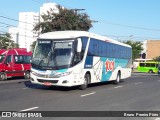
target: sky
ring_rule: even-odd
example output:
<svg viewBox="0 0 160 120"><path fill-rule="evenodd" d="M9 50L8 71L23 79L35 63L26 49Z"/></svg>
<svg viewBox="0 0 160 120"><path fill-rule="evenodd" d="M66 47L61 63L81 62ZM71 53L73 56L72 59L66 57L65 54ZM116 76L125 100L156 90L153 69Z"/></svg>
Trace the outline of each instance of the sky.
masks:
<svg viewBox="0 0 160 120"><path fill-rule="evenodd" d="M117 40L132 40L139 41L150 40L157 39L155 40L160 40L160 0L1 0L0 2L0 32L5 31L7 31L9 25L15 26L19 25L17 21L9 20L2 17L1 16L3 16L18 20L18 16L19 12L39 12L41 6L46 2L53 2L70 9L74 9L76 8L81 9L85 9L85 11L81 11L81 13L87 13L91 20L99 21L94 23L93 22L93 26L90 30L90 33L91 32L101 35L107 36Z"/></svg>

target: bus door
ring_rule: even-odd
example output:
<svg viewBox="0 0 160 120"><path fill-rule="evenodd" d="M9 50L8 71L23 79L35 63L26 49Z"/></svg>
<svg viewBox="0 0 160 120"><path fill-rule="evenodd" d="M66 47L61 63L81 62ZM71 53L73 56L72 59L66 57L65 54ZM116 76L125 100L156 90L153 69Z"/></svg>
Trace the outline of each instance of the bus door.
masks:
<svg viewBox="0 0 160 120"><path fill-rule="evenodd" d="M24 65L22 64L24 64L23 60L24 62L23 58L24 60L23 55L14 55L14 65L13 63L14 76L23 76L24 74L23 70L24 72Z"/></svg>
<svg viewBox="0 0 160 120"><path fill-rule="evenodd" d="M5 59L4 65L7 76L12 76L13 74L13 68L12 55L7 55L6 60Z"/></svg>

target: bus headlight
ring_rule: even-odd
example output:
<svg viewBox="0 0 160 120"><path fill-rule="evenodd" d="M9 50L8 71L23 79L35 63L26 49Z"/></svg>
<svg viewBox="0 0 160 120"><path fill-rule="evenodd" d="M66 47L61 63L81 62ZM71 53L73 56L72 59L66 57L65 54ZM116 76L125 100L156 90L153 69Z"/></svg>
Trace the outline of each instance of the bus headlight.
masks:
<svg viewBox="0 0 160 120"><path fill-rule="evenodd" d="M68 75L72 73L72 71L68 72L66 72L55 75L55 76L59 77L63 77Z"/></svg>

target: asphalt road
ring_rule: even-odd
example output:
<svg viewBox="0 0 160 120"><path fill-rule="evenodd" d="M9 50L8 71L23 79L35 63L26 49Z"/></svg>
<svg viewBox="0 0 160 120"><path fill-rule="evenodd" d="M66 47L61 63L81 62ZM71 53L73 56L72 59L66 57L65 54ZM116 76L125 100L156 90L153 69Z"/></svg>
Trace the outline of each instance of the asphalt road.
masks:
<svg viewBox="0 0 160 120"><path fill-rule="evenodd" d="M10 80L4 81L0 81L0 111L15 111L19 112L24 111L160 111L160 76L156 75L146 74L134 73L130 78L123 80L119 85L114 85L110 83L96 84L91 85L85 90L80 90L75 87L71 88L53 87L52 88L36 85L31 84L29 80L19 79ZM123 118L119 117L114 118L106 117L105 118L101 117L102 118L91 117L86 119L89 120L95 120L99 119L110 120L108 119L115 120L129 120L127 119L136 120L155 120L160 118L154 117L131 117L133 118L127 117ZM84 117L80 118L73 118L54 117L46 119L53 120L63 120L61 119L74 120L76 119L81 120L86 120ZM0 119L10 119L6 118L0 117ZM42 120L45 118L38 118L38 119ZM13 118L16 120L18 118Z"/></svg>

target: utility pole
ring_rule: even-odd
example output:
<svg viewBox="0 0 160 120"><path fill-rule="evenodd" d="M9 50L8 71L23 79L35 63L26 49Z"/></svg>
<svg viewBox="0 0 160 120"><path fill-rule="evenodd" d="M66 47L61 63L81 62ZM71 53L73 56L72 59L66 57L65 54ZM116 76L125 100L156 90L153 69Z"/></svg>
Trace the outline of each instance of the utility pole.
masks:
<svg viewBox="0 0 160 120"><path fill-rule="evenodd" d="M16 35L16 42L19 46L19 31Z"/></svg>

